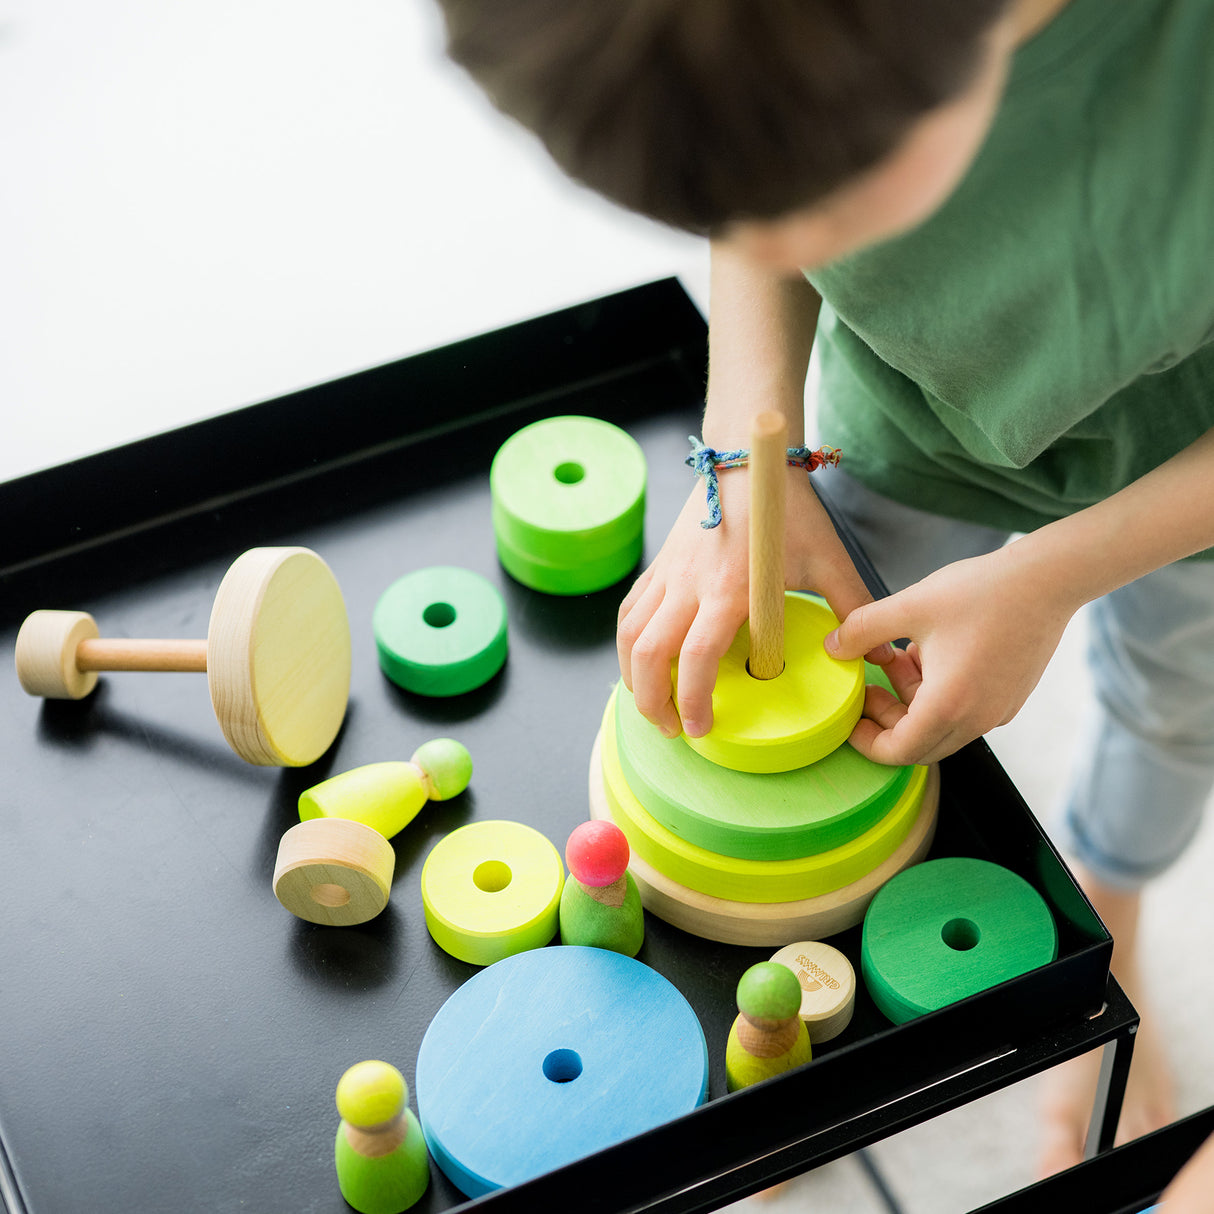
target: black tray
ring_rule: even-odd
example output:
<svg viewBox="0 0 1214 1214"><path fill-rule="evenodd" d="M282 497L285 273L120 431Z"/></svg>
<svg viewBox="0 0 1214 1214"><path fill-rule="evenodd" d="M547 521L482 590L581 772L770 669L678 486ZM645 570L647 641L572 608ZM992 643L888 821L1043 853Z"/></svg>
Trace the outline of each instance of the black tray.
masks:
<svg viewBox="0 0 1214 1214"><path fill-rule="evenodd" d="M212 598L226 566L247 546L303 543L324 555L344 588L356 649L348 720L330 753L307 770L249 768L226 748L198 675L108 675L88 701L37 703L20 690L10 668L0 683L4 911L0 942L0 1192L12 1210L343 1211L332 1164L335 1082L348 1064L385 1056L411 1077L422 1033L448 994L475 971L434 946L424 927L418 882L422 861L441 835L474 818L513 818L535 825L559 845L585 815L588 753L616 673L613 624L623 586L573 600L541 595L516 584L497 566L489 517L488 464L498 445L524 423L555 413L597 414L627 428L643 445L651 466L646 547L651 556L693 482L681 461L699 424L706 360L705 322L675 281L658 282L0 485L0 644L9 655L20 619L37 606L90 609L107 636L204 636ZM725 1097L722 1060L737 977L766 952L707 943L650 918L642 959L674 981L701 1017L712 1059L711 1101L693 1115L571 1167L475 1203L487 1210L554 1210L576 1185L579 1210L709 1209L1106 1041L1129 1038L1137 1017L1107 975L1112 942L987 746L976 742L945 763L936 854L989 857L1027 877L1051 903L1060 932L1057 962L895 1030L860 992L853 1027L801 1072ZM409 753L440 733L461 737L475 758L473 786L459 799L429 806L398 838L393 902L362 928L322 929L291 918L269 889L275 853L302 789L340 770ZM450 701L401 692L379 673L369 626L375 599L393 579L415 568L453 562L493 579L508 601L511 654L503 672L482 689ZM443 1210L464 1201L436 1170L420 1211ZM834 941L857 960L856 930Z"/></svg>

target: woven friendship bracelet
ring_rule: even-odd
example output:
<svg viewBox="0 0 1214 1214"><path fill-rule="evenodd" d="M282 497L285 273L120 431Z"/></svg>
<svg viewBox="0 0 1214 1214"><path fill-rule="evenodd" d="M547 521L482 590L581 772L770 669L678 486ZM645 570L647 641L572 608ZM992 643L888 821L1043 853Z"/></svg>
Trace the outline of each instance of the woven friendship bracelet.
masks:
<svg viewBox="0 0 1214 1214"><path fill-rule="evenodd" d="M705 480L709 517L701 521L701 527L711 529L720 525L722 518L717 471L743 466L748 462L750 452L746 449L719 451L707 446L694 436L688 436L693 450L683 461ZM813 451L806 446L788 447L786 461L789 466L804 467L809 474L825 465L838 465L842 456L838 449L826 446Z"/></svg>

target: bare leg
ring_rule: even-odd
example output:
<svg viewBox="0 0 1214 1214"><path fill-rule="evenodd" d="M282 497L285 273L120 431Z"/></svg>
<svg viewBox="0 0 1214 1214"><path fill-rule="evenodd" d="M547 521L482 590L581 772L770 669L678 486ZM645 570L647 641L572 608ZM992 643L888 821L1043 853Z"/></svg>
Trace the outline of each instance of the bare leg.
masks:
<svg viewBox="0 0 1214 1214"><path fill-rule="evenodd" d="M1115 940L1111 969L1143 1020L1134 1044L1134 1054L1116 1139L1119 1144L1162 1127L1175 1119L1173 1083L1169 1062L1141 981L1137 954L1140 895L1112 888L1079 871L1080 883ZM1101 1050L1097 1050L1056 1068L1045 1076L1042 1112L1042 1146L1038 1172L1043 1177L1080 1163L1098 1078Z"/></svg>

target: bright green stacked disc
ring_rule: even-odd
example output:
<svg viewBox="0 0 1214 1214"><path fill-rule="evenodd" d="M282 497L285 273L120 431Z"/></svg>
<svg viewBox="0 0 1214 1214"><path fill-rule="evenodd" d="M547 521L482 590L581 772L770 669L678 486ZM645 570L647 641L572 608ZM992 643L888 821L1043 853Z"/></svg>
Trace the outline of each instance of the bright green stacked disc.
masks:
<svg viewBox="0 0 1214 1214"><path fill-rule="evenodd" d="M954 857L932 860L905 870L886 883L872 901L864 919L861 953L861 971L873 1000L885 1016L899 1024L962 999L1053 961L1057 950L1057 931L1050 911L1041 895L1020 876L992 862L971 858Z"/></svg>
<svg viewBox="0 0 1214 1214"><path fill-rule="evenodd" d="M441 566L419 570L395 581L379 598L373 614L373 630L381 669L395 684L418 694L441 697L462 694L483 685L500 670L507 656L507 623L505 603L496 588L478 573L457 567Z"/></svg>
<svg viewBox="0 0 1214 1214"><path fill-rule="evenodd" d="M536 590L559 595L585 594L611 586L636 568L642 549L647 465L639 445L624 430L603 420L580 416L561 416L542 420L517 431L497 452L491 470L492 518L499 561L515 579Z"/></svg>

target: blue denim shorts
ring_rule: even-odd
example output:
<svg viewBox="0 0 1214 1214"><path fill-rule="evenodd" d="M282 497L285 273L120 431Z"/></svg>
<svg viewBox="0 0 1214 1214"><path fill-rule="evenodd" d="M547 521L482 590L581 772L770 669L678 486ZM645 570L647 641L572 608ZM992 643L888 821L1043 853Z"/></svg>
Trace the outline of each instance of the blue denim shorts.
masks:
<svg viewBox="0 0 1214 1214"><path fill-rule="evenodd" d="M1104 884L1133 891L1177 861L1197 831L1214 783L1214 561L1177 561L1088 605L1088 661L1094 694L1087 705L1068 790L1045 824L1057 846ZM1009 535L996 529L938 517L884 498L837 468L818 473L814 479L833 509L846 521L891 592L910 584L946 563L991 551L1005 543Z"/></svg>

